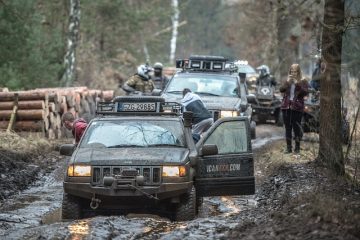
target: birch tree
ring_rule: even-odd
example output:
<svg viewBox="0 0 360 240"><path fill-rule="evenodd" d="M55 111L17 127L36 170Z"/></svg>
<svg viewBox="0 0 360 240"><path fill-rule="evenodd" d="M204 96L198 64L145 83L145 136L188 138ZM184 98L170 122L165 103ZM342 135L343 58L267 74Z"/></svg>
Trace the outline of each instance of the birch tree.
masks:
<svg viewBox="0 0 360 240"><path fill-rule="evenodd" d="M79 33L80 19L80 0L70 0L70 8L68 32L67 43L67 51L64 58L64 69L65 67L64 73L62 78L62 82L64 82L64 85L68 87L68 86L72 85L74 79L74 75L76 63L76 50Z"/></svg>
<svg viewBox="0 0 360 240"><path fill-rule="evenodd" d="M170 43L170 56L169 61L172 65L173 64L175 59L176 45L178 32L179 16L180 13L178 5L178 0L172 0L173 15L172 18L172 35Z"/></svg>

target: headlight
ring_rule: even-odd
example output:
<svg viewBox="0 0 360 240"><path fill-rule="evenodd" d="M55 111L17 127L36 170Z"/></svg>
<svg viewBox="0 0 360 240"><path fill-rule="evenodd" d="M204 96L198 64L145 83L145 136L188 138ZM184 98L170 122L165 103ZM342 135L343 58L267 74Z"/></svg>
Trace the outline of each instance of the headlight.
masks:
<svg viewBox="0 0 360 240"><path fill-rule="evenodd" d="M84 177L91 176L91 166L81 165L70 165L67 170L68 176L73 177Z"/></svg>
<svg viewBox="0 0 360 240"><path fill-rule="evenodd" d="M238 112L236 111L221 111L221 118L226 117L233 117L238 116Z"/></svg>
<svg viewBox="0 0 360 240"><path fill-rule="evenodd" d="M186 170L185 166L164 166L163 169L162 176L165 177L178 177L178 176L182 177L186 175Z"/></svg>

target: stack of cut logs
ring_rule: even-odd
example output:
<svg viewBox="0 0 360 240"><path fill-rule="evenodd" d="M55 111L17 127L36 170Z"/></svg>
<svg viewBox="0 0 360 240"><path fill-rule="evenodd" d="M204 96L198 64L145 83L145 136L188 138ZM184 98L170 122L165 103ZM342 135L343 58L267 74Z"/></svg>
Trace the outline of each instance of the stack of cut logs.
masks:
<svg viewBox="0 0 360 240"><path fill-rule="evenodd" d="M11 125L13 131L37 132L41 132L50 139L60 138L65 135L66 130L62 127L61 120L62 114L68 111L72 112L75 118L81 117L88 121L95 116L96 104L97 101L111 101L115 92L89 89L86 87L72 87L70 88L44 88L25 91L12 92L4 91L0 91L0 129L7 129ZM15 107L17 101L16 114L13 122L9 122Z"/></svg>

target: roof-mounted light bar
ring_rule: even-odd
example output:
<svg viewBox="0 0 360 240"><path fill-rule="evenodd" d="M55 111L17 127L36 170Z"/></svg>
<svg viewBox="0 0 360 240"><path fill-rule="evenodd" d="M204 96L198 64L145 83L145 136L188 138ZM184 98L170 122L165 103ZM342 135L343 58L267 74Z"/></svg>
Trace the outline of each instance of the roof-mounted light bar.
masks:
<svg viewBox="0 0 360 240"><path fill-rule="evenodd" d="M225 70L225 66L227 59L221 56L209 56L193 55L188 59L180 59L176 60L176 66L177 68L181 68L185 70L204 71L223 71Z"/></svg>

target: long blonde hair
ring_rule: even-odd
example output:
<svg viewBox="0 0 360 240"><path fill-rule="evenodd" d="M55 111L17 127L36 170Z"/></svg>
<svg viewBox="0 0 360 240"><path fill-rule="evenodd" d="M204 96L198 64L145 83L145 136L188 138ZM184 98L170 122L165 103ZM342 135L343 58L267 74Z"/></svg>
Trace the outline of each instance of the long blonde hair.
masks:
<svg viewBox="0 0 360 240"><path fill-rule="evenodd" d="M300 82L302 79L302 75L300 65L295 63L296 64L293 64L290 66L288 74L288 78L295 78L296 82ZM291 75L291 70L293 70L297 72L296 76Z"/></svg>

